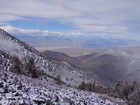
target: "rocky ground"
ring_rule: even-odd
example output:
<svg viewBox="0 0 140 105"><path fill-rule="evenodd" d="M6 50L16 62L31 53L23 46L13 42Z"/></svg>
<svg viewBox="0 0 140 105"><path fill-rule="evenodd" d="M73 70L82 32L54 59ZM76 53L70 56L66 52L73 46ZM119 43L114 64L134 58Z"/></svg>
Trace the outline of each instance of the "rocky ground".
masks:
<svg viewBox="0 0 140 105"><path fill-rule="evenodd" d="M64 85L57 85L54 81L50 79L46 80L42 79L35 79L21 75L17 75L10 72L0 71L0 104L3 105L120 105L121 101L118 102L104 97L99 94L88 92L71 88Z"/></svg>

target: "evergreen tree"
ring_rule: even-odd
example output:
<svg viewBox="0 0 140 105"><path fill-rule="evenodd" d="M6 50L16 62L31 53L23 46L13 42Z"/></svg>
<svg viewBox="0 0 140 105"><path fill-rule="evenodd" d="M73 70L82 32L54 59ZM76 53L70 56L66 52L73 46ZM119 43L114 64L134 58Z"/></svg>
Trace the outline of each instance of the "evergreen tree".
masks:
<svg viewBox="0 0 140 105"><path fill-rule="evenodd" d="M10 71L17 73L21 73L21 63L19 59L20 58L14 57L12 59L13 63L12 70Z"/></svg>

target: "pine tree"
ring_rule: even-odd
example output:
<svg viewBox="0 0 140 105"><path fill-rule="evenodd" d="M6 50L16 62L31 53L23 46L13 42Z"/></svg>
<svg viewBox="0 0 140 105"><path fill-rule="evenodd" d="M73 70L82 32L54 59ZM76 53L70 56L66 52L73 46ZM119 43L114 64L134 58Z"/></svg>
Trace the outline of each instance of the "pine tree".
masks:
<svg viewBox="0 0 140 105"><path fill-rule="evenodd" d="M12 58L13 62L13 66L11 71L17 73L21 73L21 63L19 59L20 58L14 57Z"/></svg>

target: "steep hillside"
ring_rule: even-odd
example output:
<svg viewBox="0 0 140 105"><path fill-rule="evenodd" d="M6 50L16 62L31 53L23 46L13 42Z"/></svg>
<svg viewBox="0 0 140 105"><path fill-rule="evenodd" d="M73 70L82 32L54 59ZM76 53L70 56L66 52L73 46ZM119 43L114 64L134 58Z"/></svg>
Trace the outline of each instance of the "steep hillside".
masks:
<svg viewBox="0 0 140 105"><path fill-rule="evenodd" d="M84 91L71 88L67 87L63 85L59 86L59 85L54 84L54 81L49 79L45 80L34 79L26 76L17 75L10 72L5 72L2 70L0 70L0 104L5 105L28 105L126 105L124 102L118 99L110 98L110 97L94 93L88 92L84 92Z"/></svg>
<svg viewBox="0 0 140 105"><path fill-rule="evenodd" d="M64 61L49 60L43 55L39 52L25 43L17 39L9 34L3 30L0 29L0 43L1 41L0 47L0 51L4 53L4 55L1 55L1 61L5 60L8 69L5 69L11 71L15 62L15 60L20 64L16 64L14 65L20 68L20 70L18 71L14 71L15 72L19 72L25 75L31 76L34 77L39 77L43 75L47 75L47 76L55 78L60 77L61 81L65 82L65 83L73 86L77 86L83 81L90 82L93 80L89 78L77 68L72 66L66 62ZM2 68L3 70L5 66L5 63L4 66L1 66ZM8 59L9 62L7 62L6 62ZM11 58L7 58L7 56L9 57ZM3 65L3 63L1 64ZM14 60L13 59L14 57Z"/></svg>
<svg viewBox="0 0 140 105"><path fill-rule="evenodd" d="M93 78L99 80L103 82L107 85L115 84L119 81L124 79L133 81L134 80L139 81L140 79L139 75L140 75L139 65L140 65L139 51L137 47L137 50L134 50L134 48L127 48L125 49L121 48L117 48L115 49L104 49L106 50L97 51L92 54L76 57L71 57L65 54L57 52L45 51L43 53L45 56L51 59L55 59L59 61L66 61L78 68L84 72L91 78Z"/></svg>
<svg viewBox="0 0 140 105"><path fill-rule="evenodd" d="M82 65L80 64L79 60L74 57L71 57L65 54L66 53L55 52L47 50L45 51L44 51L41 53L49 59L51 59L59 61L65 61L76 67L81 68Z"/></svg>

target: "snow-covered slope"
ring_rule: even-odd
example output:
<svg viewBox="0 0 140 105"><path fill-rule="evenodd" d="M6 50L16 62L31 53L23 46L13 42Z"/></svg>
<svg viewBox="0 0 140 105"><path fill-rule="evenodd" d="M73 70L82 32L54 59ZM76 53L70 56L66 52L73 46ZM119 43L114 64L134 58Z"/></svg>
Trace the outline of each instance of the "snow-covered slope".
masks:
<svg viewBox="0 0 140 105"><path fill-rule="evenodd" d="M5 72L1 70L0 71L0 104L5 105L10 105L16 103L16 105L23 104L24 102L24 105L126 105L124 104L120 104L124 102L119 101L121 100L112 101L112 99L108 97L108 98L96 93L86 92L79 90L67 87L63 85L59 86L59 85L54 84L54 81L49 79L45 80L33 79L29 77L14 74L10 72Z"/></svg>
<svg viewBox="0 0 140 105"><path fill-rule="evenodd" d="M31 47L27 44L17 39L6 32L4 30L0 29L0 49L5 55L6 53L5 58L3 54L0 59L6 59L6 61L9 59L9 61L6 65L7 65L6 67L9 66L9 69L6 69L12 71L11 69L13 65L12 66L9 62L11 62L13 63L15 62L10 59L14 57L16 57L17 60L18 58L21 64L20 65L21 69L22 67L22 72L24 72L27 76L30 69L28 70L23 66L25 65L31 60L32 60L34 67L35 65L34 69L38 70L36 71L41 71L42 74L49 75L50 77L54 77L54 78L59 76L61 80L67 84L74 86L78 86L82 81L89 82L93 81L81 72L79 72L78 68L74 67L69 64L65 62L56 61L52 60L49 60L39 52L32 47ZM11 58L8 58L6 57L8 56ZM1 67L5 67L5 66L1 66ZM1 68L3 69L5 68Z"/></svg>
<svg viewBox="0 0 140 105"><path fill-rule="evenodd" d="M39 52L25 43L17 39L6 32L0 29L0 43L1 41L0 48L0 104L5 105L15 105L13 104L20 105L20 104L27 105L80 105L119 105L123 103L118 98L118 100L105 96L96 93L86 92L84 91L71 88L64 84L60 85L57 85L58 82L57 77L63 82L72 86L78 86L82 81L87 82L93 82L93 80L88 77L81 71L77 68L64 61L58 61L49 59L49 60L43 55Z"/></svg>

